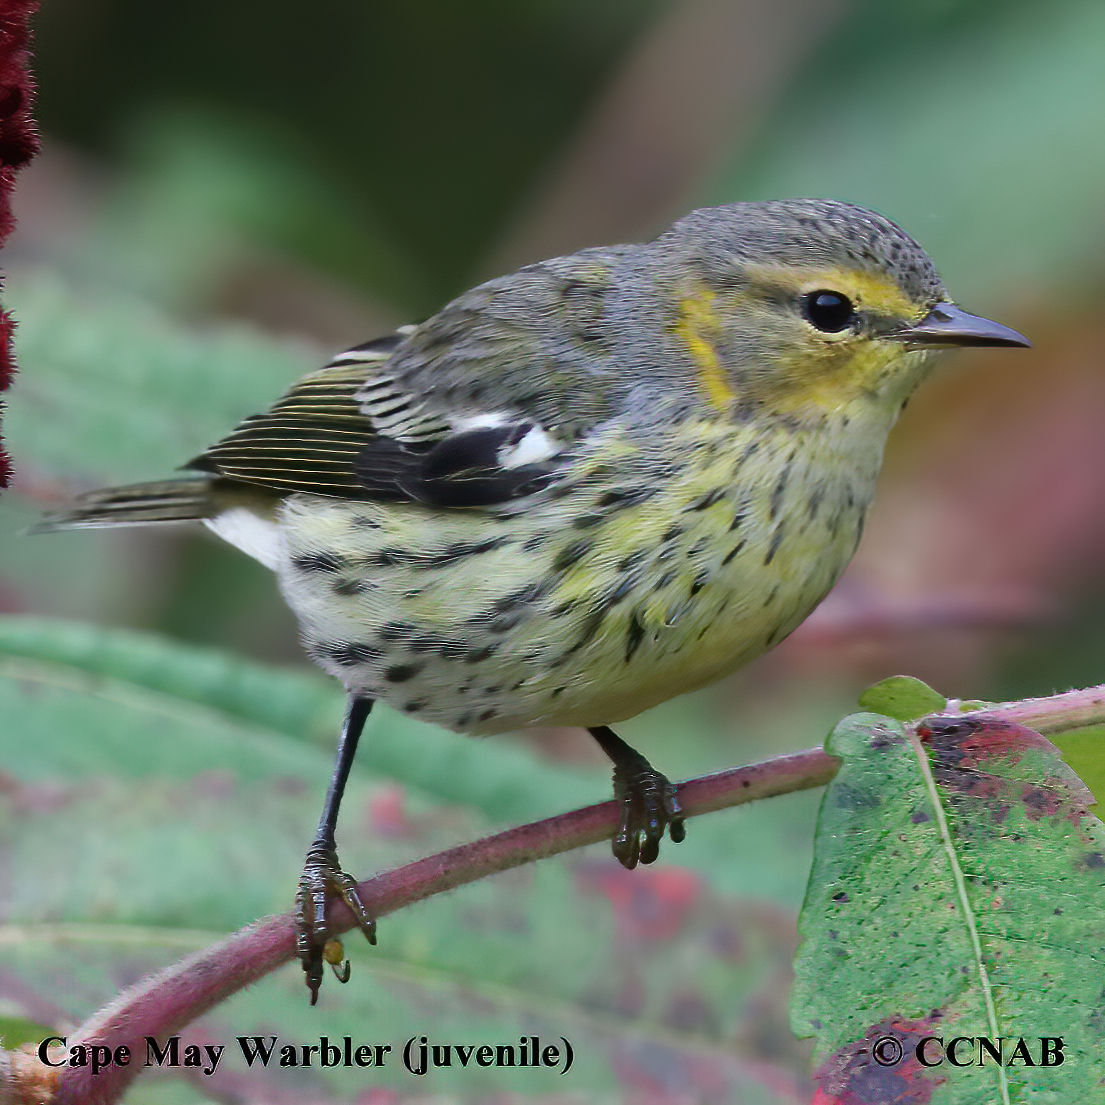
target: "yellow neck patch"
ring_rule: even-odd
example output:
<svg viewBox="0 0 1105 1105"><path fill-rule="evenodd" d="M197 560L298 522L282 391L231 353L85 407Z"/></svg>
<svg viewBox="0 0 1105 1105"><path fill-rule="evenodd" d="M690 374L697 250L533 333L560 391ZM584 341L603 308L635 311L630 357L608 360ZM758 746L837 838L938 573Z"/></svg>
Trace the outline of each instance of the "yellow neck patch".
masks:
<svg viewBox="0 0 1105 1105"><path fill-rule="evenodd" d="M704 288L695 294L684 298L680 302L680 315L673 331L682 339L698 371L699 382L712 405L719 411L725 411L737 396L728 383L715 347L711 339L721 325L713 306L715 293Z"/></svg>

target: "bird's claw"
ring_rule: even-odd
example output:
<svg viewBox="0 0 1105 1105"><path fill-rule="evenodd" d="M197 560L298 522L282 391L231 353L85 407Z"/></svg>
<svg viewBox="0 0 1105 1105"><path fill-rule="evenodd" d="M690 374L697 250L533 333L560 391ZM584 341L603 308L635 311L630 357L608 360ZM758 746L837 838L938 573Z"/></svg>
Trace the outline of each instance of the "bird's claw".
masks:
<svg viewBox="0 0 1105 1105"><path fill-rule="evenodd" d="M351 971L351 966L344 954L344 947L342 941L336 937L330 937L324 946L322 954L323 958L330 966L335 976L340 983L348 982Z"/></svg>
<svg viewBox="0 0 1105 1105"><path fill-rule="evenodd" d="M651 864L658 856L661 841L666 829L673 843L681 843L685 838L685 828L676 788L667 778L645 762L630 769L614 768L614 792L622 807L621 821L612 842L612 852L623 866L631 870L639 864Z"/></svg>
<svg viewBox="0 0 1105 1105"><path fill-rule="evenodd" d="M358 892L356 880L341 870L335 847L325 841L316 840L308 851L296 898L296 950L311 996L310 1004L316 1004L323 975L323 961L329 963L337 979L344 984L350 976L350 967L340 940L330 935L326 915L328 901L340 898L351 911L359 927L370 944L376 945L376 925Z"/></svg>

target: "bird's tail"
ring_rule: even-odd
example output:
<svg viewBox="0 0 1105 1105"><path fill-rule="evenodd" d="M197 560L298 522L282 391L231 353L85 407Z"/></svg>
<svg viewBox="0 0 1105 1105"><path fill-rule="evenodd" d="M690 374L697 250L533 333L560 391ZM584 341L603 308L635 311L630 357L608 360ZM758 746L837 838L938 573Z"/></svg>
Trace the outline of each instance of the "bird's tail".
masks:
<svg viewBox="0 0 1105 1105"><path fill-rule="evenodd" d="M220 511L210 478L195 478L151 482L97 490L79 496L71 508L45 516L30 528L29 533L50 532L63 529L134 525L199 520L211 517Z"/></svg>

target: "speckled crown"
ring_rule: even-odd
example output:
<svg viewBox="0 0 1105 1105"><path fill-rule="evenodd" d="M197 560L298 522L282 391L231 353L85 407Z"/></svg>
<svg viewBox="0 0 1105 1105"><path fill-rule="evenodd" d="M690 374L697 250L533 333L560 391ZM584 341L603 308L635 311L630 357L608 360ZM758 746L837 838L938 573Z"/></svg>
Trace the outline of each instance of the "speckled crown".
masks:
<svg viewBox="0 0 1105 1105"><path fill-rule="evenodd" d="M660 246L688 247L711 267L734 260L803 265L844 265L892 275L904 292L917 303L932 303L945 297L943 285L933 262L919 244L894 223L874 211L850 204L827 199L799 199L764 202L742 202L696 210L674 223L655 243Z"/></svg>

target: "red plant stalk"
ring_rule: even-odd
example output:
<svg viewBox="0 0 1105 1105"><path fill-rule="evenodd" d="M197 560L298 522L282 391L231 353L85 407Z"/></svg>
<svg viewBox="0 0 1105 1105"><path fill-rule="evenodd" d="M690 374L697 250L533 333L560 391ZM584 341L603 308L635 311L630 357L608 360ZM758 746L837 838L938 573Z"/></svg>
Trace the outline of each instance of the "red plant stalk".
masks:
<svg viewBox="0 0 1105 1105"><path fill-rule="evenodd" d="M38 136L31 113L35 88L30 69L30 18L38 6L37 0L0 0L0 246L6 241L14 227L11 199L16 173L29 162L39 148ZM8 388L15 372L13 345L14 322L10 314L0 306L0 393ZM9 485L11 473L11 462L0 439L0 489Z"/></svg>

